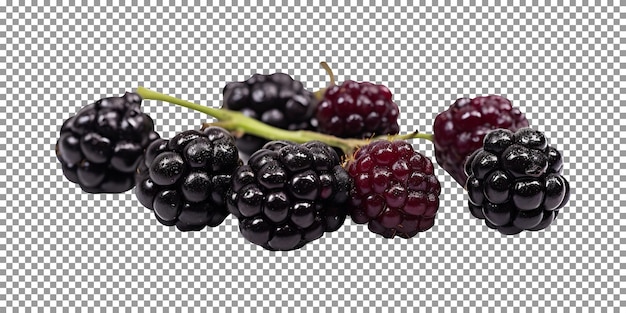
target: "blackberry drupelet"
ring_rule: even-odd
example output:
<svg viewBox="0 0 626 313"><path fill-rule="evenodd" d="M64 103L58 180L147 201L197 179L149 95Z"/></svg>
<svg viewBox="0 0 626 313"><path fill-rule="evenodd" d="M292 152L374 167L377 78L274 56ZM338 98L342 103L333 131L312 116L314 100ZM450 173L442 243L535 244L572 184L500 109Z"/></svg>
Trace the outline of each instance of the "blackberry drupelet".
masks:
<svg viewBox="0 0 626 313"><path fill-rule="evenodd" d="M526 127L513 132L507 129L496 129L485 135L483 147L471 154L464 167L468 178L466 186L469 196L469 208L472 215L480 219L484 219L487 226L507 235L517 234L525 230L537 231L547 228L555 219L559 211L569 201L570 189L569 182L562 176L563 162L561 153L549 145L546 137L539 131Z"/></svg>
<svg viewBox="0 0 626 313"><path fill-rule="evenodd" d="M245 239L268 250L292 250L300 248L306 244L319 238L326 232L336 231L344 223L346 214L345 205L352 182L345 170L341 167L339 157L332 148L320 142L312 141L302 144L285 141L270 141L251 156L247 165L242 166L235 172L227 198L229 211L239 219L239 228Z"/></svg>
<svg viewBox="0 0 626 313"><path fill-rule="evenodd" d="M62 166L62 170L65 177L72 182L77 183L83 191L90 193L121 193L132 189L134 185L134 176L143 154L144 149L153 141L160 137L154 130L154 124L152 119L140 109L142 99L138 94L126 92L122 97L110 97L101 99L84 107L75 115L64 121L60 131L60 136L55 147L56 155Z"/></svg>
<svg viewBox="0 0 626 313"><path fill-rule="evenodd" d="M434 224L435 217L438 210L441 187L437 178L434 174L434 169L431 160L413 149L410 144L401 140L389 141L379 140L360 148L346 164L348 172L355 182L350 194L350 213L353 221L359 224L367 223L370 230L387 238L398 236L405 238L410 238L423 231L430 229Z"/></svg>
<svg viewBox="0 0 626 313"><path fill-rule="evenodd" d="M135 191L138 201L147 208L153 210L158 221L163 224L169 226L175 225L181 231L202 230L205 226L214 227L222 223L228 215L225 199L226 193L230 185L232 175L238 167L242 165L233 137L224 129L217 127L209 127L201 131L190 130L179 133L169 140L160 139L155 141L146 149L144 162L137 172L136 178L137 184Z"/></svg>
<svg viewBox="0 0 626 313"><path fill-rule="evenodd" d="M316 102L312 92L306 90L301 82L284 73L275 73L270 75L255 74L246 81L228 83L223 90L223 107L230 110L241 111L244 115L254 118L272 126L290 130L313 130L312 124ZM245 134L241 137L236 139L237 148L245 154L250 155L261 148L268 140L255 136Z"/></svg>
<svg viewBox="0 0 626 313"><path fill-rule="evenodd" d="M317 107L316 114L317 130L323 133L345 138L369 138L376 135L398 134L399 126L397 122L399 111L397 104L392 101L392 95L389 89L382 85L378 85L368 82L359 82L348 80L339 85L332 85L328 87Z"/></svg>
<svg viewBox="0 0 626 313"><path fill-rule="evenodd" d="M433 129L436 161L445 170L463 187L467 179L463 169L466 158L473 152L480 148L486 134L491 130L498 128L508 129L514 131L520 128L529 126L528 121L518 108L514 108L509 100L503 97L495 95L481 97L457 99L447 110L438 114L435 119Z"/></svg>

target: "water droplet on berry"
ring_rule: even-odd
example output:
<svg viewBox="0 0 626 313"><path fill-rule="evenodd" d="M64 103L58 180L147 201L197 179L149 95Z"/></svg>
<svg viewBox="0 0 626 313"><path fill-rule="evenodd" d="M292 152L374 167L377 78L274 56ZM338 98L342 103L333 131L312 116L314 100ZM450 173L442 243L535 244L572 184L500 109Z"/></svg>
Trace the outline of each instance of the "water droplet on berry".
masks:
<svg viewBox="0 0 626 313"><path fill-rule="evenodd" d="M514 142L528 148L542 150L546 149L547 145L547 140L545 136L542 132L526 127L527 128L522 128L518 130L514 133L513 138Z"/></svg>
<svg viewBox="0 0 626 313"><path fill-rule="evenodd" d="M206 200L210 196L211 192L211 179L207 173L203 171L195 171L190 173L182 180L182 184L181 189L184 196L188 201L195 202L200 202Z"/></svg>
<svg viewBox="0 0 626 313"><path fill-rule="evenodd" d="M150 167L150 176L153 181L159 185L166 186L174 184L182 176L185 163L182 157L177 152L163 152L156 157Z"/></svg>

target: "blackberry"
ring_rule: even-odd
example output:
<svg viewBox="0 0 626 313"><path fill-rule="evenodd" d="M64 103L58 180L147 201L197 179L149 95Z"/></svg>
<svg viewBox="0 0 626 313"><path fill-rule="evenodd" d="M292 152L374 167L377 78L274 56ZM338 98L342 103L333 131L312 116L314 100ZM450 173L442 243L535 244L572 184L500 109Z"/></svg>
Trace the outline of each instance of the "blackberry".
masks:
<svg viewBox="0 0 626 313"><path fill-rule="evenodd" d="M314 115L316 102L313 93L305 89L302 82L295 80L286 73L275 73L270 75L255 74L245 81L228 83L223 90L223 107L230 110L241 111L244 115L254 118L272 126L289 130L313 130L312 119ZM236 139L237 148L245 154L250 155L261 148L268 140L255 136L245 134L241 137Z"/></svg>
<svg viewBox="0 0 626 313"><path fill-rule="evenodd" d="M491 130L498 128L508 129L512 131L529 126L529 122L518 108L514 108L509 100L503 97L495 95L481 97L457 99L447 110L438 114L435 119L433 127L434 137L435 155L437 163L453 177L463 187L467 179L463 169L465 161L470 154L480 148L486 134Z"/></svg>
<svg viewBox="0 0 626 313"><path fill-rule="evenodd" d="M466 186L469 196L469 208L472 215L480 219L484 219L487 226L509 236L525 230L535 231L544 229L551 225L560 210L569 201L570 189L569 182L561 175L563 164L562 154L556 149L550 146L546 137L539 131L526 127L513 132L507 129L496 129L485 135L483 147L471 154L464 167L468 178Z"/></svg>
<svg viewBox="0 0 626 313"><path fill-rule="evenodd" d="M332 85L328 87L317 107L316 114L317 130L323 133L345 138L369 138L376 135L396 134L400 131L397 121L399 114L399 108L392 100L392 95L389 89L382 85L378 85L368 82L357 82L348 80L339 85Z"/></svg>
<svg viewBox="0 0 626 313"><path fill-rule="evenodd" d="M160 137L154 130L154 124L152 118L140 110L142 99L138 94L126 92L123 96L103 98L80 109L77 114L64 121L55 148L57 158L61 163L64 176L72 182L78 184L83 191L90 193L121 193L132 189L134 185L134 176L143 154L144 149L153 141Z"/></svg>
<svg viewBox="0 0 626 313"><path fill-rule="evenodd" d="M156 140L146 149L144 161L136 174L137 185L135 192L138 201L147 208L153 210L158 221L167 226L175 226L182 231L202 230L205 226L214 227L222 223L228 215L225 200L225 195L230 185L232 175L238 167L242 165L233 137L224 129L217 127L209 127L201 131L190 130L179 133L169 140L161 139Z"/></svg>
<svg viewBox="0 0 626 313"><path fill-rule="evenodd" d="M228 194L228 207L230 212L239 219L240 232L245 239L268 250L292 250L300 248L306 244L319 238L326 232L334 232L343 225L346 215L345 208L351 183L349 176L341 166L339 157L332 148L320 142L312 141L302 144L285 141L270 141L251 156L247 164L239 168L234 174L231 188Z"/></svg>
<svg viewBox="0 0 626 313"><path fill-rule="evenodd" d="M431 160L413 149L411 145L405 141L401 140L390 141L380 140L358 149L353 158L347 162L347 171L354 181L354 186L350 194L350 212L352 220L358 224L368 224L369 230L386 238L392 238L396 235L405 238L410 238L423 231L430 229L434 224L435 217L439 206L440 184L434 173L434 169Z"/></svg>

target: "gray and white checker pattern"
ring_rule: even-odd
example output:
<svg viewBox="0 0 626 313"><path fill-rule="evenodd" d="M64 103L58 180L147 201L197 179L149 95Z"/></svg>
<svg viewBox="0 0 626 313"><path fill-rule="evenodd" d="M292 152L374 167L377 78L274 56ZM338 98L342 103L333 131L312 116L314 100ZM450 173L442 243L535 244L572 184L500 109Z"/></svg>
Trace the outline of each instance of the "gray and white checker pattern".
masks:
<svg viewBox="0 0 626 313"><path fill-rule="evenodd" d="M255 1L224 2L209 7L198 1L185 7L164 0L155 5L142 1L107 1L102 6L82 5L69 6L55 1L10 1L0 8L0 158L0 308L70 309L77 308L143 308L155 313L175 308L220 309L239 312L321 308L333 312L390 311L401 308L430 312L499 312L499 308L532 312L615 312L626 305L626 215L619 209L626 206L624 131L626 80L626 5L599 1L584 6L568 0L546 5L525 5L519 1L446 1L440 5L423 1L413 4L409 1L330 2L291 6L285 1L269 6ZM218 228L184 234L159 224L147 209L141 207L131 192L120 195L87 195L63 177L53 150L61 123L83 106L105 96L119 95L141 85L217 108L225 82L245 79L254 73L288 72L311 90L323 87L328 80L318 62L327 61L335 69L337 80L371 81L388 85L401 108L402 130L430 132L434 117L459 97L499 93L511 99L566 157L565 173L573 188L570 202L550 230L507 237L490 230L467 213L464 191L438 166L442 187L441 205L435 227L411 240L385 240L348 221L342 229L295 252L271 253L246 242L237 232L237 222L230 217ZM143 107L156 121L158 131L167 139L208 119L200 113L149 100ZM414 146L432 158L432 144L413 140Z"/></svg>

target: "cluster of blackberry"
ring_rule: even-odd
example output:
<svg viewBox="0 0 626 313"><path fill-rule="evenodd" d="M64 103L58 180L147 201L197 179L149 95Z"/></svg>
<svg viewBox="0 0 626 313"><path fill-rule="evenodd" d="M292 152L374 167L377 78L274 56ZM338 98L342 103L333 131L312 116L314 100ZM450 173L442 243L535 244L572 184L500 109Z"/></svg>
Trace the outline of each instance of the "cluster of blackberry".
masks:
<svg viewBox="0 0 626 313"><path fill-rule="evenodd" d="M228 83L223 90L223 110L240 111L244 115L280 129L318 132L339 138L360 139L361 144L352 151L344 151L316 139L299 143L283 140L269 140L256 134L236 134L216 126L184 131L166 141L154 131L154 121L139 109L143 98L137 93L126 93L122 96L105 98L83 108L63 123L56 146L56 153L65 177L88 193L122 193L134 187L137 201L153 212L160 223L187 232L220 225L230 214L237 218L241 235L247 240L268 250L294 250L340 228L348 216L357 224L367 224L370 231L386 238L410 238L433 227L439 207L441 188L431 160L406 141L392 138L401 130L398 124L399 109L387 87L367 82L346 81L338 85L333 82L318 98L301 83L283 72L269 75L256 74L244 81ZM549 227L569 200L570 189L568 181L562 176L563 162L561 153L549 144L543 133L531 128L523 113L502 96L491 96L458 99L446 110L435 116L432 138L436 160L468 193L468 208L472 215L485 221L486 226L509 236L525 230L537 231Z"/></svg>

